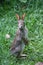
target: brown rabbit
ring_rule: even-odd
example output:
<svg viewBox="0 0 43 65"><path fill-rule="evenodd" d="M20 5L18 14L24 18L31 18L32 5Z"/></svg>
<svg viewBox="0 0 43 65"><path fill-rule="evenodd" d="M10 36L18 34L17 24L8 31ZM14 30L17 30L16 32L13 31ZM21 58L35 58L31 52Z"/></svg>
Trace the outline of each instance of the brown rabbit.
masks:
<svg viewBox="0 0 43 65"><path fill-rule="evenodd" d="M17 56L20 56L22 53L26 44L28 44L28 31L24 23L25 12L22 17L22 19L20 19L20 17L17 13L16 16L18 19L18 30L17 30L15 38L12 44L10 50L12 55L13 54Z"/></svg>

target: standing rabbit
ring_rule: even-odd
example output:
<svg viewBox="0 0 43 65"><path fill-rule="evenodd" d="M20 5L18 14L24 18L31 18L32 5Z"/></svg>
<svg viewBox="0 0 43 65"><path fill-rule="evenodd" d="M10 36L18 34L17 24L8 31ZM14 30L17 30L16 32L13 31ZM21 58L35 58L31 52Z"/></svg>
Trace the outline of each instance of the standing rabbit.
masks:
<svg viewBox="0 0 43 65"><path fill-rule="evenodd" d="M12 55L13 55L13 54L17 56L21 56L23 52L25 45L28 44L28 31L24 23L25 12L22 17L22 19L20 19L20 17L17 13L16 16L18 20L18 30L17 30L15 38L11 46L10 50Z"/></svg>

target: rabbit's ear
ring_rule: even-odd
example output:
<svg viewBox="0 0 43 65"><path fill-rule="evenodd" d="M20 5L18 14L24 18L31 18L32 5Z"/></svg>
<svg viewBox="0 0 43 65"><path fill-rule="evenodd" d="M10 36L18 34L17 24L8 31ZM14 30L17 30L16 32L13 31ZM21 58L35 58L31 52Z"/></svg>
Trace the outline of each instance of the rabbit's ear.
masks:
<svg viewBox="0 0 43 65"><path fill-rule="evenodd" d="M19 21L20 17L17 13L16 15L16 16Z"/></svg>
<svg viewBox="0 0 43 65"><path fill-rule="evenodd" d="M24 20L25 16L25 12L22 16L22 20Z"/></svg>

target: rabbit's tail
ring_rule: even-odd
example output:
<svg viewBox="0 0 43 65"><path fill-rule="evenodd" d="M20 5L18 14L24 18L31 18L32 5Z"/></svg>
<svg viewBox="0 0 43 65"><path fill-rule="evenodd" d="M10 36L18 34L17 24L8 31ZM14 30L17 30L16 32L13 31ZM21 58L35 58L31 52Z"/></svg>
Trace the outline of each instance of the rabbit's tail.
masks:
<svg viewBox="0 0 43 65"><path fill-rule="evenodd" d="M16 50L12 51L10 49L9 56L8 54L7 58L13 57L11 56L18 57L19 56L19 52L14 51Z"/></svg>

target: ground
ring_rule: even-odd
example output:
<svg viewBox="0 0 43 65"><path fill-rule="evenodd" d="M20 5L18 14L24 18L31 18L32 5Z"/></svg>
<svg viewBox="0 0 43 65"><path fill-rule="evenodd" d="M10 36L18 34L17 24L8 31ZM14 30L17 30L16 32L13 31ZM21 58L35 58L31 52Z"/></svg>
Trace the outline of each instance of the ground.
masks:
<svg viewBox="0 0 43 65"><path fill-rule="evenodd" d="M25 47L24 52L25 53L29 56L26 57L26 59L18 59L13 56L10 56L10 50L9 52L10 46L12 42L15 37L15 35L17 30L18 24L17 26L18 22L18 21L16 17L16 11L18 14L18 10L17 12L16 9L13 7L9 8L9 6L8 5L4 6L0 5L0 65L33 65L37 62L40 61L38 62L43 62L43 9L41 8L33 9L35 8L31 8L29 9L28 7L28 11L26 8L26 10L23 8L22 10L24 9L24 11L22 11L22 14L21 14L21 10L19 11L20 15L19 13L20 17L24 12L26 13L26 16L24 20L25 22L26 27L27 25L28 30L28 34L29 42L27 46ZM10 36L10 38L8 39L6 39L6 34L9 34Z"/></svg>

